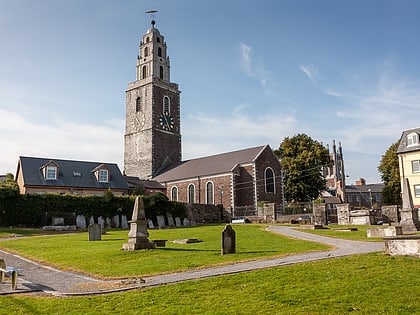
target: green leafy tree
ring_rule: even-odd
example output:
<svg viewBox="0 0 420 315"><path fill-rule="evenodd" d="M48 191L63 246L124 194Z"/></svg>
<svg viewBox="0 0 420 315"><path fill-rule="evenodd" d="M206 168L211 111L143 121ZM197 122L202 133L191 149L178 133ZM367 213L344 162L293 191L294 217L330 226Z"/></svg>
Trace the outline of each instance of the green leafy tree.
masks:
<svg viewBox="0 0 420 315"><path fill-rule="evenodd" d="M386 204L392 204L401 205L402 203L401 195L400 176L398 159L397 150L399 143L398 141L391 145L382 157L379 165L378 170L381 174L381 178L385 185L382 194L382 201Z"/></svg>
<svg viewBox="0 0 420 315"><path fill-rule="evenodd" d="M290 202L301 202L316 199L319 197L321 191L325 190L325 180L322 174L322 167L331 164L328 150L320 143L314 140L305 134L298 134L291 138L286 137L280 145L279 149L274 152L281 161L284 174L284 191L285 199Z"/></svg>
<svg viewBox="0 0 420 315"><path fill-rule="evenodd" d="M14 179L14 178L13 174L9 173L5 175L5 177L4 181L0 182L0 197L8 197L15 196L19 194L19 188L18 184Z"/></svg>

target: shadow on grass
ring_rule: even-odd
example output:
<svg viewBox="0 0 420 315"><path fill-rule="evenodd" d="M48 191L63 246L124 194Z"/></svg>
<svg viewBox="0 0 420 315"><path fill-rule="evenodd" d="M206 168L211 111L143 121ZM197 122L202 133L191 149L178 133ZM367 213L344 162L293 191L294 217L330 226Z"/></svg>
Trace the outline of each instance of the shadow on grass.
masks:
<svg viewBox="0 0 420 315"><path fill-rule="evenodd" d="M207 252L220 253L221 251L220 249L216 250L204 249L197 249L177 248L159 247L155 248L159 250L170 251L175 251L194 252L194 251L201 252ZM267 250L263 251L237 251L236 255L237 254L260 254L267 255L275 253L278 253L278 251L270 250Z"/></svg>

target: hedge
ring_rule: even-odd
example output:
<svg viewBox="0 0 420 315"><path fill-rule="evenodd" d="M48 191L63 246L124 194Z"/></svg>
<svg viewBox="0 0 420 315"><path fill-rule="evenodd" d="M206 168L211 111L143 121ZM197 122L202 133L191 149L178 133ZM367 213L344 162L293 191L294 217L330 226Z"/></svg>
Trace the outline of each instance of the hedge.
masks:
<svg viewBox="0 0 420 315"><path fill-rule="evenodd" d="M82 197L73 195L43 194L10 195L8 194L0 195L0 226L14 226L37 227L47 225L51 225L51 217L57 216L64 217L66 225L74 224L74 218L78 215L83 215L87 218L91 217L98 218L99 216L111 218L116 215L124 215L131 220L135 196L114 196L110 191L103 196L90 196ZM145 208L146 217L153 219L158 215L164 215L169 212L175 216L184 217L186 212L185 205L178 203L169 201L165 195L160 192L150 196L143 196Z"/></svg>

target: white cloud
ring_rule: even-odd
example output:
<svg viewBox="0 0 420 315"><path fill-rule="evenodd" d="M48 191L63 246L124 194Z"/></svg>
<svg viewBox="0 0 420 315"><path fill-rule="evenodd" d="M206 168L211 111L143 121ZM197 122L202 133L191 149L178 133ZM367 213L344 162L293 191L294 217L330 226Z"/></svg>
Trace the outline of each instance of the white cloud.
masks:
<svg viewBox="0 0 420 315"><path fill-rule="evenodd" d="M325 88L324 91L324 93L330 96L337 97L343 97L343 95L339 92L331 88Z"/></svg>
<svg viewBox="0 0 420 315"><path fill-rule="evenodd" d="M0 147L8 149L2 151L2 155L0 158L0 174L11 172L15 172L19 156L33 156L105 162L117 163L122 171L123 165L123 131L124 122L118 120L101 122L101 125L92 125L75 122L61 121L61 120L38 122L29 120L19 113L0 109L0 115L3 119L0 125L0 133L2 136L0 139Z"/></svg>
<svg viewBox="0 0 420 315"><path fill-rule="evenodd" d="M308 65L302 65L303 64L299 65L299 67L304 74L314 83L316 83L316 78L318 75L318 70L316 67Z"/></svg>

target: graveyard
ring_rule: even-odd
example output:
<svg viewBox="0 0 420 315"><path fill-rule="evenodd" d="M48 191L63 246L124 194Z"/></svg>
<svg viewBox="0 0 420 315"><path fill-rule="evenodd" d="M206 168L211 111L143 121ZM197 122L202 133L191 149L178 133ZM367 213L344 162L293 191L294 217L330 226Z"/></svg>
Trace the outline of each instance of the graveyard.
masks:
<svg viewBox="0 0 420 315"><path fill-rule="evenodd" d="M417 291L420 268L417 257L392 257L379 252L320 261L311 262L179 283L104 295L61 298L53 298L31 294L0 296L1 313L74 314L109 314L150 314L154 313L173 314L196 313L219 314L254 314L259 313L290 314L324 314L357 312L365 314L388 313L411 314L420 312L420 304ZM265 225L232 225L236 235L236 253L221 255L221 234L226 226L221 224L175 229L149 230L149 239L169 239L165 247L149 250L125 251L120 248L127 239L127 230L110 230L103 234L100 241L89 241L87 232L46 236L20 237L19 230L12 230L17 239L9 240L5 230L0 231L3 239L0 243L0 248L11 250L36 260L67 270L73 270L108 278L126 277L203 268L207 266L278 256L291 255L298 252L325 250L327 246L289 238L265 231ZM347 232L323 230L310 232L339 237L356 237ZM177 244L169 241L182 238L198 238L203 242L187 244ZM355 238L366 240L365 231ZM34 236L35 230L23 232ZM358 225L358 231L365 228Z"/></svg>

